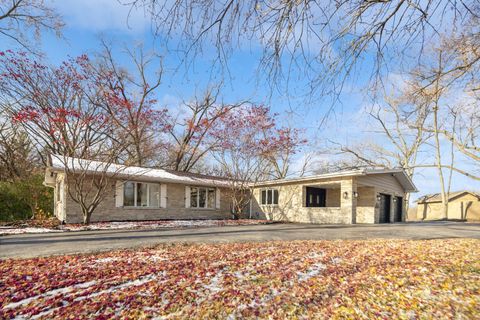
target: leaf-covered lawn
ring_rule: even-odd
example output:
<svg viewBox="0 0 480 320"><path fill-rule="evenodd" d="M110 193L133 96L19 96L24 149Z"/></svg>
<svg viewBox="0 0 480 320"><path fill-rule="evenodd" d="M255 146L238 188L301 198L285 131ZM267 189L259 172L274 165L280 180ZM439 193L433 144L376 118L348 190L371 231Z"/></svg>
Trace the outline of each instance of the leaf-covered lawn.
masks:
<svg viewBox="0 0 480 320"><path fill-rule="evenodd" d="M192 245L165 245L149 249L114 251L109 253L0 261L0 318L25 317L50 319L105 318L148 318L157 317L161 319L222 318L234 319L247 318L342 318L385 319L446 318L467 319L480 318L480 240L436 240L424 241L371 240L367 241L306 241Z"/></svg>

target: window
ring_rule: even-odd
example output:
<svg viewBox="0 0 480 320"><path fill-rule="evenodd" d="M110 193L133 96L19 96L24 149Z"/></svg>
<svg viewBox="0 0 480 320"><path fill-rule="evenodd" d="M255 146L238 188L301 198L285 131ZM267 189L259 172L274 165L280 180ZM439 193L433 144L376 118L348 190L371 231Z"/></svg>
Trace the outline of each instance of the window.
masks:
<svg viewBox="0 0 480 320"><path fill-rule="evenodd" d="M278 201L279 193L277 189L264 189L262 190L261 191L261 205L278 205Z"/></svg>
<svg viewBox="0 0 480 320"><path fill-rule="evenodd" d="M310 187L306 187L306 207L326 207L326 189L320 188Z"/></svg>
<svg viewBox="0 0 480 320"><path fill-rule="evenodd" d="M127 181L124 184L124 190L123 205L126 207L151 207L158 208L160 203L160 185L158 184Z"/></svg>
<svg viewBox="0 0 480 320"><path fill-rule="evenodd" d="M190 187L190 206L193 208L206 208L211 209L215 208L215 188Z"/></svg>

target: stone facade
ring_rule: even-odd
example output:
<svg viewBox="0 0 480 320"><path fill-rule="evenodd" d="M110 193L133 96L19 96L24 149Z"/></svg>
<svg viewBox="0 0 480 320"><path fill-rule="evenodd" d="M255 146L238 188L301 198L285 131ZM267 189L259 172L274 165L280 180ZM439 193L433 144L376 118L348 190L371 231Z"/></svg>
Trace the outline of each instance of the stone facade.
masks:
<svg viewBox="0 0 480 320"><path fill-rule="evenodd" d="M356 217L356 223L378 223L378 218L376 215L376 192L374 187L359 187L357 188L359 196L357 200Z"/></svg>
<svg viewBox="0 0 480 320"><path fill-rule="evenodd" d="M377 196L380 193L391 195L390 216L393 223L394 197L405 197L405 192L393 176L385 174L376 179L363 179L355 176L290 182L286 181L270 185L256 187L253 194L252 211L253 216L278 221L285 221L307 223L344 224L367 223L379 223L379 217L380 211ZM306 207L306 187L317 187L326 189L326 207ZM271 188L279 190L279 205L261 205L261 190ZM402 221L405 221L405 205L402 205Z"/></svg>
<svg viewBox="0 0 480 320"><path fill-rule="evenodd" d="M92 215L91 222L108 221L124 221L147 220L178 219L231 219L230 209L229 190L225 188L219 188L220 200L220 208L211 209L187 208L185 204L185 185L173 183L165 183L166 187L166 204L165 208L126 207L118 207L116 203L116 181L112 180L111 186L107 191L103 200L95 210ZM64 206L65 210L67 223L79 223L83 222L83 215L80 205L73 201L69 195L66 189L66 201Z"/></svg>
<svg viewBox="0 0 480 320"><path fill-rule="evenodd" d="M394 202L395 197L405 197L405 191L392 174L378 174L374 177L364 176L342 176L327 178L308 178L294 181L284 180L269 182L263 186L254 188L252 200L250 206L246 209L243 217L306 223L346 224L363 223L379 223L380 215L379 194L386 194L391 196L390 211L391 222L393 222ZM103 199L92 215L91 221L121 221L175 219L231 219L231 197L229 188L216 188L216 198L220 199L213 209L189 208L186 195L189 186L196 186L179 183L161 183L161 195L160 208L134 207L123 207L123 188L121 194L118 193L118 186L122 187L122 183L112 179ZM59 219L71 223L79 223L83 221L83 215L80 205L74 202L68 195L68 186L63 187L63 196L59 195L60 190L58 182L62 181L62 173L57 173L55 193L55 213ZM325 207L306 207L306 187L318 187L326 190L325 199ZM261 205L261 189L278 189L278 205ZM405 222L405 204L400 218ZM50 185L54 186L53 180Z"/></svg>

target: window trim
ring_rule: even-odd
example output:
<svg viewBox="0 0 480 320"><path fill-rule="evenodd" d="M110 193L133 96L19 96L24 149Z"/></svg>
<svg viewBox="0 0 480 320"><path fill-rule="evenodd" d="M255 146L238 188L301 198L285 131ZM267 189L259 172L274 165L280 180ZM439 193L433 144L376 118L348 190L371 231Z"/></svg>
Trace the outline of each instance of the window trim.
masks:
<svg viewBox="0 0 480 320"><path fill-rule="evenodd" d="M161 185L160 183L156 183L137 181L125 181L123 184L122 193L123 191L123 206L124 208L133 209L157 209L162 208L161 205ZM137 203L138 188L138 184L143 184L147 185L147 192L146 194L147 206L138 206ZM134 185L133 195L134 197L133 202L133 206L131 205L125 205L125 187L126 183L133 183ZM150 206L150 186L153 185L158 185L158 206Z"/></svg>
<svg viewBox="0 0 480 320"><path fill-rule="evenodd" d="M260 189L260 205L266 207L278 207L279 205L279 189L277 188L264 188ZM262 195L264 191L266 192L265 197L265 203L262 203L263 197L263 195ZM268 203L268 201L269 191L271 194L271 204ZM275 203L275 192L276 190L277 198L277 203Z"/></svg>
<svg viewBox="0 0 480 320"><path fill-rule="evenodd" d="M188 195L190 198L190 204L189 208L191 209L198 210L216 210L217 208L216 206L217 188L213 187L195 186L190 186L190 194ZM200 207L200 189L204 189L206 190L205 207ZM208 196L209 190L213 191L213 205L212 207L208 207ZM196 202L196 206L193 206L192 195L192 191L193 189L197 189Z"/></svg>

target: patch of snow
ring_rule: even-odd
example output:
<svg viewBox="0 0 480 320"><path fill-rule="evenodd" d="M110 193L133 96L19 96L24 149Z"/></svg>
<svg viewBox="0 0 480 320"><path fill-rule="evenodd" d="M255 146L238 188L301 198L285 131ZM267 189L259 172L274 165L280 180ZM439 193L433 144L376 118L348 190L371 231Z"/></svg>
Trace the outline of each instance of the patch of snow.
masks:
<svg viewBox="0 0 480 320"><path fill-rule="evenodd" d="M159 276L166 277L166 272L164 271L158 274L150 274L134 280L128 281L118 285L113 286L103 290L97 292L91 293L85 296L80 296L74 299L73 298L73 302L81 301L87 299L106 293L111 293L117 290L128 288L134 286L139 286L149 282L156 280ZM56 308L50 308L30 317L30 319L37 319L45 316L52 313L61 307ZM17 319L25 319L22 317L18 316ZM84 288L88 286L83 287L78 288ZM71 291L70 289L67 293Z"/></svg>
<svg viewBox="0 0 480 320"><path fill-rule="evenodd" d="M15 302L10 303L3 308L8 309L10 309L15 308L22 305L25 305L35 300L46 297L55 296L55 295L68 293L76 289L82 289L90 287L97 283L97 280L87 282L78 284L62 288L60 288L48 291L44 293Z"/></svg>
<svg viewBox="0 0 480 320"><path fill-rule="evenodd" d="M324 257L326 255L322 252L312 252L306 256L307 258L316 259L320 259Z"/></svg>
<svg viewBox="0 0 480 320"><path fill-rule="evenodd" d="M0 235L8 235L28 233L41 233L56 232L73 231L108 230L133 229L159 229L163 228L167 229L180 228L207 227L222 226L253 225L266 222L263 220L160 220L158 221L143 221L109 222L99 222L88 225L76 224L70 224L59 226L59 229L41 228L27 227L29 228L22 228L0 227Z"/></svg>
<svg viewBox="0 0 480 320"><path fill-rule="evenodd" d="M127 288L134 286L140 286L146 283L156 280L160 276L164 277L165 275L166 277L166 272L164 271L158 274L152 274L141 277L141 278L125 282L94 293L92 293L86 296L77 297L74 301L79 301L98 296L99 295L106 293L111 293L117 290L119 290Z"/></svg>
<svg viewBox="0 0 480 320"><path fill-rule="evenodd" d="M161 256L155 255L151 255L153 256L148 256L148 260L150 260L154 262L161 261L166 261L170 260Z"/></svg>
<svg viewBox="0 0 480 320"><path fill-rule="evenodd" d="M315 263L305 272L297 272L297 275L300 282L306 281L307 280L318 275L319 274L324 270L326 269L326 265L325 265L321 263Z"/></svg>
<svg viewBox="0 0 480 320"><path fill-rule="evenodd" d="M343 260L343 259L339 257L335 257L331 259L332 264L338 264L342 262Z"/></svg>
<svg viewBox="0 0 480 320"><path fill-rule="evenodd" d="M0 235L11 235L16 234L35 233L41 233L58 232L62 232L62 230L51 229L49 228L44 228L29 227L25 228L4 228L0 229Z"/></svg>
<svg viewBox="0 0 480 320"><path fill-rule="evenodd" d="M233 273L235 274L234 275L237 279L242 280L246 277L246 276L243 272L237 271Z"/></svg>
<svg viewBox="0 0 480 320"><path fill-rule="evenodd" d="M211 280L209 284L203 286L207 289L211 292L214 293L216 293L222 290L224 288L220 285L222 278L223 280L223 272L221 271L215 275Z"/></svg>
<svg viewBox="0 0 480 320"><path fill-rule="evenodd" d="M120 260L119 258L109 257L105 258L103 258L97 259L92 262L96 263L106 263L118 261Z"/></svg>

